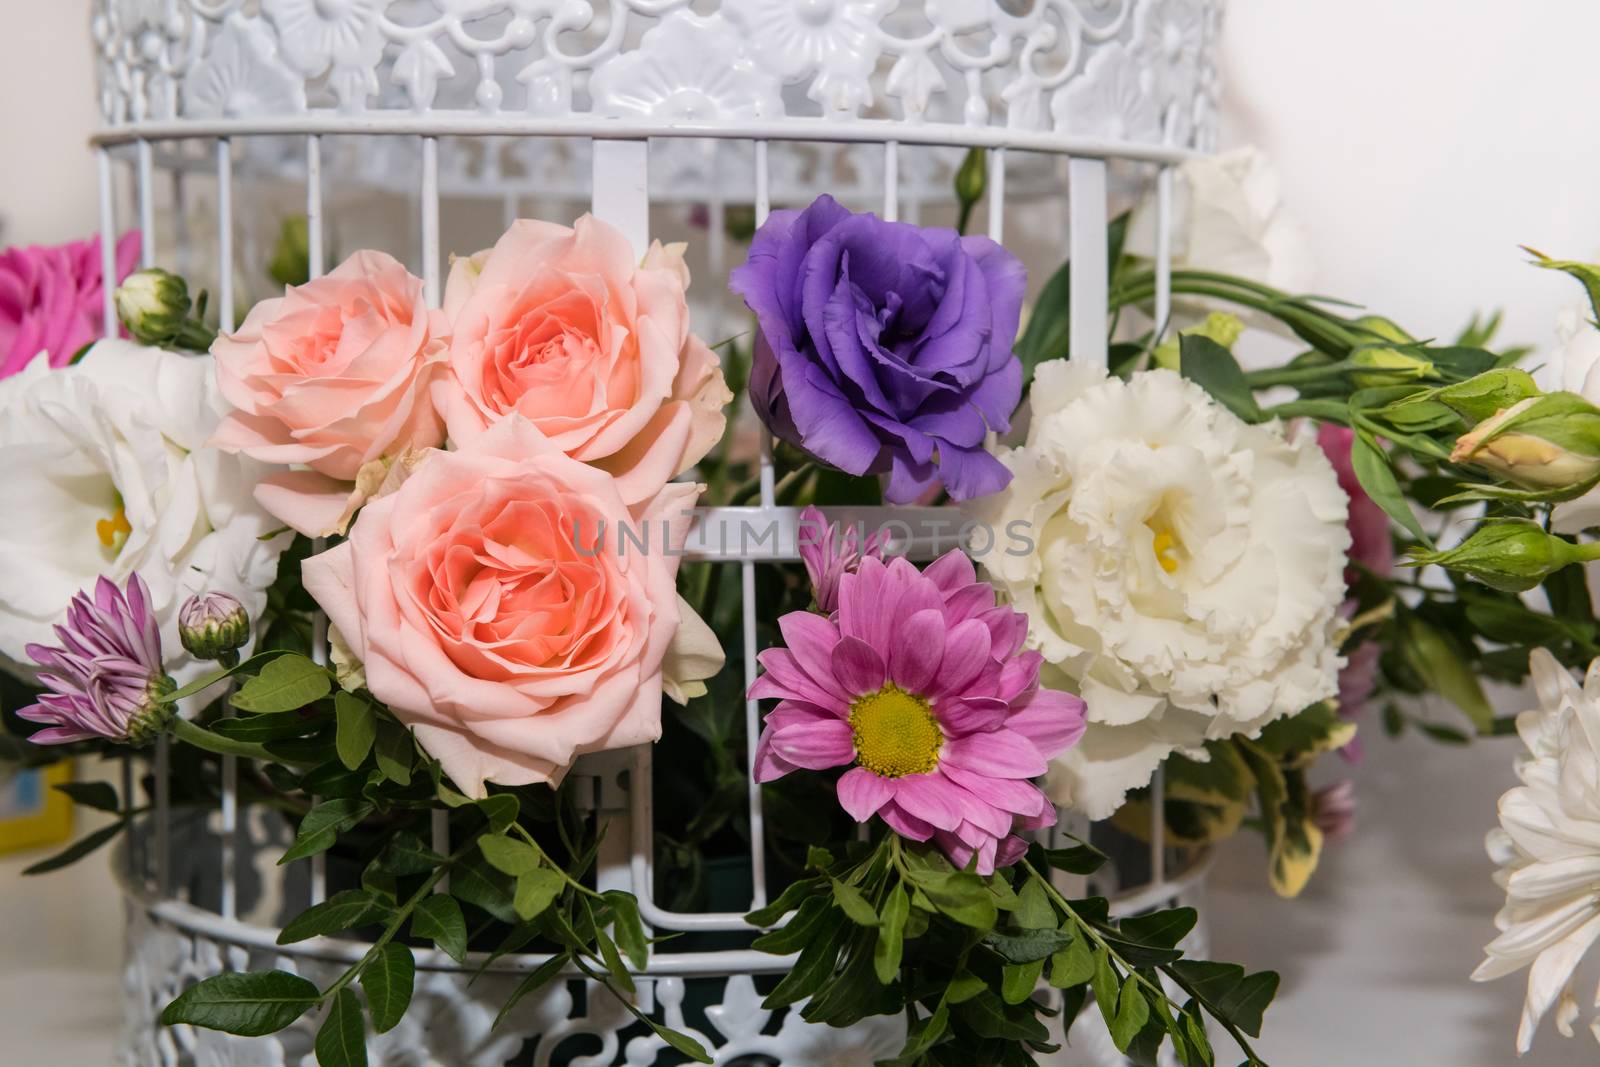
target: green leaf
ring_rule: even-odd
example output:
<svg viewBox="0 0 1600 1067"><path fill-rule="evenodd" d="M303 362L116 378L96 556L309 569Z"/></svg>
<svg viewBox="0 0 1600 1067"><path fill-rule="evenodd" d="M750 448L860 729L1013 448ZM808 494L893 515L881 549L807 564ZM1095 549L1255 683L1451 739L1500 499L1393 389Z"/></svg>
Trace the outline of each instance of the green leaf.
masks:
<svg viewBox="0 0 1600 1067"><path fill-rule="evenodd" d="M1093 959L1094 967L1090 982L1097 1004L1108 1027L1113 1024L1119 992L1119 983L1105 947L1094 948Z"/></svg>
<svg viewBox="0 0 1600 1067"><path fill-rule="evenodd" d="M1096 960L1088 945L1087 940L1081 935L1071 935L1071 941L1051 956L1049 979L1051 985L1057 988L1066 988L1082 984L1092 979L1096 969Z"/></svg>
<svg viewBox="0 0 1600 1067"><path fill-rule="evenodd" d="M1029 877L1018 895L1019 899L1018 904L1013 913L1014 921L1025 930L1055 930L1058 920L1043 883L1038 878Z"/></svg>
<svg viewBox="0 0 1600 1067"><path fill-rule="evenodd" d="M339 892L302 912L282 928L277 939L278 944L285 945L367 924L385 915L389 911L382 901L366 890L351 889Z"/></svg>
<svg viewBox="0 0 1600 1067"><path fill-rule="evenodd" d="M430 895L418 904L413 913L411 930L414 937L432 940L438 948L459 963L464 959L467 948L467 933L464 919L459 905L453 897L442 893Z"/></svg>
<svg viewBox="0 0 1600 1067"><path fill-rule="evenodd" d="M470 853L452 867L448 892L459 901L472 904L503 923L514 924L518 919L513 905L514 882L502 873L492 867L476 853Z"/></svg>
<svg viewBox="0 0 1600 1067"><path fill-rule="evenodd" d="M300 976L281 971L264 972L228 972L206 979L187 989L163 1010L161 1021L164 1025L189 1024L245 1037L256 1037L274 1033L288 1026L319 1001L321 995L316 985Z"/></svg>
<svg viewBox="0 0 1600 1067"><path fill-rule="evenodd" d="M1183 334L1180 338L1180 372L1183 377L1197 383L1222 405L1246 422L1257 423L1262 421L1263 415L1241 368L1229 350L1210 338L1199 334Z"/></svg>
<svg viewBox="0 0 1600 1067"><path fill-rule="evenodd" d="M385 778L403 787L411 783L416 750L411 731L386 717L378 717L375 724L374 753L378 769Z"/></svg>
<svg viewBox="0 0 1600 1067"><path fill-rule="evenodd" d="M993 896L988 892L983 880L974 874L963 872L954 872L947 874L915 875L918 886L941 913L965 925L982 930L992 929L997 919L998 913Z"/></svg>
<svg viewBox="0 0 1600 1067"><path fill-rule="evenodd" d="M784 955L798 951L818 936L819 932L829 921L833 910L830 897L817 895L807 897L788 923L757 938L751 945L758 950L777 955Z"/></svg>
<svg viewBox="0 0 1600 1067"><path fill-rule="evenodd" d="M359 1001L353 991L346 986L337 993L316 1036L314 1048L319 1067L364 1067L367 1063L364 1022Z"/></svg>
<svg viewBox="0 0 1600 1067"><path fill-rule="evenodd" d="M475 801L478 807L488 821L490 834L503 834L516 820L519 814L520 806L516 796L508 793L501 793Z"/></svg>
<svg viewBox="0 0 1600 1067"><path fill-rule="evenodd" d="M628 993L633 993L635 989L634 983L613 940L598 928L595 932L595 942L608 971L616 984Z"/></svg>
<svg viewBox="0 0 1600 1067"><path fill-rule="evenodd" d="M526 921L544 912L561 892L566 884L561 874L547 868L539 868L517 875L513 907L518 917Z"/></svg>
<svg viewBox="0 0 1600 1067"><path fill-rule="evenodd" d="M362 764L373 745L376 735L375 717L371 705L365 700L351 693L341 690L335 697L335 707L337 722L336 746L339 758L346 768L354 771Z"/></svg>
<svg viewBox="0 0 1600 1067"><path fill-rule="evenodd" d="M1037 985L1043 970L1043 956L1034 961L1026 963L1008 963L1002 969L1001 995L1004 1002L1009 1005L1021 1004L1031 996Z"/></svg>
<svg viewBox="0 0 1600 1067"><path fill-rule="evenodd" d="M391 942L385 945L361 973L360 980L376 1032L385 1033L401 1021L413 995L415 976L415 962L410 949L404 945Z"/></svg>
<svg viewBox="0 0 1600 1067"><path fill-rule="evenodd" d="M1440 694L1460 709L1480 733L1488 733L1492 728L1494 714L1475 672L1464 651L1453 637L1410 611L1401 620L1401 651L1405 661L1428 688Z"/></svg>
<svg viewBox="0 0 1600 1067"><path fill-rule="evenodd" d="M1352 442L1351 461L1353 470L1363 489L1383 511L1421 543L1431 550L1433 545L1406 501L1385 453L1366 432L1360 431Z"/></svg>
<svg viewBox="0 0 1600 1067"><path fill-rule="evenodd" d="M762 908L754 910L745 916L745 921L752 926L761 927L769 927L784 915L796 909L818 889L817 879L805 879L791 883L775 900Z"/></svg>
<svg viewBox="0 0 1600 1067"><path fill-rule="evenodd" d="M496 1017L494 1025L497 1029L500 1023L518 1002L528 995L542 988L557 976L570 959L569 954L561 951L532 971L519 982Z"/></svg>
<svg viewBox="0 0 1600 1067"><path fill-rule="evenodd" d="M1052 928L1030 930L1015 934L992 931L984 936L983 943L996 951L1003 959L1012 964L1028 964L1045 959L1067 947L1074 936L1064 931Z"/></svg>
<svg viewBox="0 0 1600 1067"><path fill-rule="evenodd" d="M905 923L910 911L910 896L898 882L893 882L883 904L877 940L874 945L874 971L881 985L890 985L899 975L903 955Z"/></svg>
<svg viewBox="0 0 1600 1067"><path fill-rule="evenodd" d="M648 943L640 916L637 900L632 894L618 890L610 890L602 893L603 898L610 906L614 918L613 931L617 942L626 954L636 970L643 972L648 965L649 953Z"/></svg>
<svg viewBox="0 0 1600 1067"><path fill-rule="evenodd" d="M329 672L305 656L290 654L274 659L263 666L260 673L246 681L232 697L229 703L243 711L260 714L278 713L296 710L324 697L332 690L333 680Z"/></svg>
<svg viewBox="0 0 1600 1067"><path fill-rule="evenodd" d="M1172 965L1171 970L1214 1014L1252 1036L1259 1036L1263 1013L1275 994L1279 981L1278 974L1268 971L1246 975L1244 969L1238 965L1206 961L1182 960Z"/></svg>
<svg viewBox="0 0 1600 1067"><path fill-rule="evenodd" d="M1197 910L1187 907L1178 907L1123 919L1118 926L1123 939L1140 945L1172 949L1194 928L1198 918Z"/></svg>
<svg viewBox="0 0 1600 1067"><path fill-rule="evenodd" d="M1048 1040L1048 1032L1035 1016L1032 1006L1005 1006L994 993L985 993L958 1006L956 1011L961 1020L979 1037L997 1041L1018 1041L1043 1042Z"/></svg>
<svg viewBox="0 0 1600 1067"><path fill-rule="evenodd" d="M527 843L497 834L481 836L478 843L484 856L492 866L514 878L538 869L542 863L540 853Z"/></svg>
<svg viewBox="0 0 1600 1067"><path fill-rule="evenodd" d="M53 788L71 799L75 803L92 809L116 814L120 809L117 791L110 783L102 781L92 782L69 782L57 783Z"/></svg>
<svg viewBox="0 0 1600 1067"><path fill-rule="evenodd" d="M413 876L427 873L446 862L446 858L425 845L417 835L409 831L400 831L391 838L380 855L379 862L383 869L399 877Z"/></svg>
<svg viewBox="0 0 1600 1067"><path fill-rule="evenodd" d="M712 1058L698 1041L688 1035L672 1029L647 1018L645 1021L649 1023L654 1032L676 1050L696 1062L708 1064L713 1062Z"/></svg>
<svg viewBox="0 0 1600 1067"><path fill-rule="evenodd" d="M230 739L255 742L280 742L303 737L321 730L325 720L317 715L283 714L279 715L247 715L216 720L207 727L213 732ZM277 756L284 752L283 746L274 746L273 754Z"/></svg>
<svg viewBox="0 0 1600 1067"><path fill-rule="evenodd" d="M1592 314L1595 321L1600 321L1600 267L1576 261L1554 259L1528 246L1523 246L1523 250L1534 257L1534 265L1563 272L1577 280L1584 288L1589 300Z"/></svg>
<svg viewBox="0 0 1600 1067"><path fill-rule="evenodd" d="M987 983L981 978L969 972L962 971L952 978L945 992L944 1000L952 1005L959 1004L971 999L987 989Z"/></svg>
<svg viewBox="0 0 1600 1067"><path fill-rule="evenodd" d="M830 879L833 897L841 909L852 922L864 926L878 926L880 919L869 902L852 886L836 879Z"/></svg>
<svg viewBox="0 0 1600 1067"><path fill-rule="evenodd" d="M1105 853L1091 845L1084 842L1072 847L1043 850L1047 862L1051 867L1069 874L1086 875L1095 873L1107 860Z"/></svg>
<svg viewBox="0 0 1600 1067"><path fill-rule="evenodd" d="M1115 1015L1110 1024L1110 1033L1119 1051L1126 1051L1133 1039L1149 1020L1149 1007L1134 975L1129 975L1123 982L1117 1004Z"/></svg>
<svg viewBox="0 0 1600 1067"><path fill-rule="evenodd" d="M338 835L356 825L374 810L372 802L356 797L342 797L324 801L314 806L303 818L294 843L277 862L281 866L328 849L336 840Z"/></svg>
<svg viewBox="0 0 1600 1067"><path fill-rule="evenodd" d="M27 876L46 873L66 867L90 854L115 838L125 825L125 820L118 820L96 830L79 839L61 851L24 869L22 873Z"/></svg>

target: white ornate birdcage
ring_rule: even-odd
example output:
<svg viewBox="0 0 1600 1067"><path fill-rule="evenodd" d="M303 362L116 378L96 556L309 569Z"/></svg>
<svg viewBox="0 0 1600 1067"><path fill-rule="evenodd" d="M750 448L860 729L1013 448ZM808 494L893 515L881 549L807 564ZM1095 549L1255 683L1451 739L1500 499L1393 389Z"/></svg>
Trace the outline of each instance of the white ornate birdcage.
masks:
<svg viewBox="0 0 1600 1067"><path fill-rule="evenodd" d="M1118 198L1151 189L1157 206L1157 322L1167 317L1171 168L1209 144L1216 100L1214 53L1221 0L284 0L96 0L92 19L103 126L95 136L107 276L117 229L139 225L145 264L175 266L208 290L226 327L261 283L252 274L276 208L305 212L311 274L322 272L332 244L355 235L411 264L437 305L445 253L487 245L466 235L478 221L530 214L565 220L586 209L620 228L639 249L671 227L698 226L697 331L710 338L736 331L724 298L731 218L763 220L772 204L803 204L822 191L891 219L953 218L952 174L970 148L987 152L987 234L1021 251L1037 284L1069 255L1071 356L1104 361L1107 350L1107 230ZM290 830L268 812L240 805L240 766L223 758L218 811L182 815L169 801L166 747L155 752L154 804L120 856L130 927L126 1064L310 1064L314 1018L265 1040L157 1024L160 1008L187 984L225 969L266 963L324 980L365 951L361 942L324 938L278 947L277 927L339 879L324 857L273 867ZM662 1042L575 975L526 1000L499 1028L492 1024L510 983L545 959L525 953L458 965L437 951L419 949L417 998L400 1028L371 1039L372 1063L455 1067L669 1062ZM761 1009L754 978L786 970L789 961L741 947L682 948L661 944L638 985L640 1007L701 1038L720 1064L865 1064L897 1052L905 1022L888 1018L839 1032ZM652 755L648 747L582 759L573 772L597 819L611 823L598 865L601 886L632 891L655 932L711 934L697 944L749 943L744 911L675 913L653 900ZM745 673L755 674L757 567L796 559L794 510L776 506L770 448L763 449L757 505L705 511L688 554L740 570ZM1164 848L1161 819L1089 886L1129 913L1195 893L1204 861ZM903 547L919 559L958 542L960 525L938 509L887 508L851 517L904 523ZM750 905L767 900L761 790L748 788ZM1121 1062L1096 1025L1047 1062L1080 1065ZM749 701L743 724L753 740L760 710ZM728 530L780 530L753 543ZM105 329L117 321L106 284Z"/></svg>

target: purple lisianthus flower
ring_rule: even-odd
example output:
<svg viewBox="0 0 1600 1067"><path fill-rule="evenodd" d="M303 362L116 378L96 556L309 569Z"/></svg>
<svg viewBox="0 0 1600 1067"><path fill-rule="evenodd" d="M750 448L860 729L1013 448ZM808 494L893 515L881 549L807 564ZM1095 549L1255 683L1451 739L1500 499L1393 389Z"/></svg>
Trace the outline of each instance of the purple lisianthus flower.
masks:
<svg viewBox="0 0 1600 1067"><path fill-rule="evenodd" d="M825 194L803 211L776 211L756 233L746 263L731 273L730 286L756 314L760 326L749 383L752 406L774 434L850 475L889 474L885 498L908 503L941 483L957 501L995 492L1009 483L1010 472L983 448L987 431L1005 432L1020 398L1022 369L1013 351L1027 275L1021 262L989 238L883 220L872 214L853 214Z"/></svg>
<svg viewBox="0 0 1600 1067"><path fill-rule="evenodd" d="M28 645L25 652L41 668L39 678L45 689L37 703L18 711L20 719L48 725L29 736L35 744L55 744L98 738L141 745L161 732L171 718L171 709L160 699L175 688L163 670L159 626L150 608L149 593L140 576L130 575L125 592L104 576L98 580L92 600L85 591L74 595L65 623L54 627L61 646Z"/></svg>

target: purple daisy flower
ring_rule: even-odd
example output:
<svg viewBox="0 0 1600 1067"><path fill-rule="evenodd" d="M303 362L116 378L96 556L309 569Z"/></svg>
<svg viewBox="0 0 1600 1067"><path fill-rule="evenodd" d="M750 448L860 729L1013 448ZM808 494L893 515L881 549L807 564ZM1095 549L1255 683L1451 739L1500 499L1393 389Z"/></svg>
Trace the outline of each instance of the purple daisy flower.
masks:
<svg viewBox="0 0 1600 1067"><path fill-rule="evenodd" d="M46 690L36 703L17 712L23 720L49 725L29 736L35 744L57 744L97 738L142 745L162 731L171 717L171 709L159 699L175 687L163 669L158 624L150 608L148 589L136 573L126 582L126 593L104 576L98 580L92 601L86 591L73 596L65 624L54 627L61 646L26 645L26 653L41 669L39 677Z"/></svg>
<svg viewBox="0 0 1600 1067"><path fill-rule="evenodd" d="M1016 862L1027 846L1016 832L1054 824L1056 811L1032 779L1045 773L1050 759L1077 741L1085 729L1084 703L1076 696L1039 687L1040 655L1020 650L1027 631L1026 617L996 602L993 587L977 580L971 561L957 549L920 571L906 559L863 558L856 573L841 576L837 611L831 617L809 612L792 612L778 620L787 646L760 653L764 673L749 690L753 698L778 697L756 749L756 780L770 781L800 768L818 770L854 764L837 782L840 805L859 823L878 815L897 834L918 841L934 840L953 862L964 868L975 856L980 874Z"/></svg>
<svg viewBox="0 0 1600 1067"><path fill-rule="evenodd" d="M815 603L823 613L832 613L837 607L840 581L846 573L855 573L864 557L882 559L887 538L883 529L868 535L862 527L852 527L841 530L838 524L830 524L821 510L810 504L799 515L798 551L813 587Z"/></svg>

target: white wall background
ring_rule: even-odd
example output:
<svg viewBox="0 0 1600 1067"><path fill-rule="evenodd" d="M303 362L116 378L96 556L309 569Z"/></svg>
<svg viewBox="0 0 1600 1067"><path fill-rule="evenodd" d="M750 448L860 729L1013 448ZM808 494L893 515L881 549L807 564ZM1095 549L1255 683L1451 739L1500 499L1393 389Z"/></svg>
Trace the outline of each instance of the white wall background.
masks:
<svg viewBox="0 0 1600 1067"><path fill-rule="evenodd" d="M1600 5L1588 0L1231 0L1224 40L1229 142L1255 142L1277 160L1287 199L1312 234L1322 291L1366 303L1423 334L1450 335L1474 308L1505 307L1508 339L1548 346L1554 313L1577 296L1570 282L1524 265L1518 243L1575 258L1600 254L1600 127L1594 120ZM1499 1067L1509 1063L1522 990L1518 978L1483 987L1466 982L1499 901L1480 845L1499 793L1510 784L1514 744L1485 742L1466 752L1408 738L1395 744L1374 736L1357 776L1363 808L1358 839L1332 853L1302 900L1281 903L1264 890L1259 846L1246 840L1230 849L1218 871L1210 909L1219 957L1282 970L1286 984L1261 1048L1278 1067L1346 1067L1351 1064ZM92 233L96 226L92 165L84 141L95 118L85 0L0 0L9 28L0 41L0 243L55 242ZM118 908L100 868L21 888L15 874L22 862L0 860L0 930L49 930L49 938L0 938L0 1013L10 1062L107 1062L112 1044L120 946L105 922ZM1528 1064L1596 1062L1589 1038L1563 1041L1547 1025Z"/></svg>

